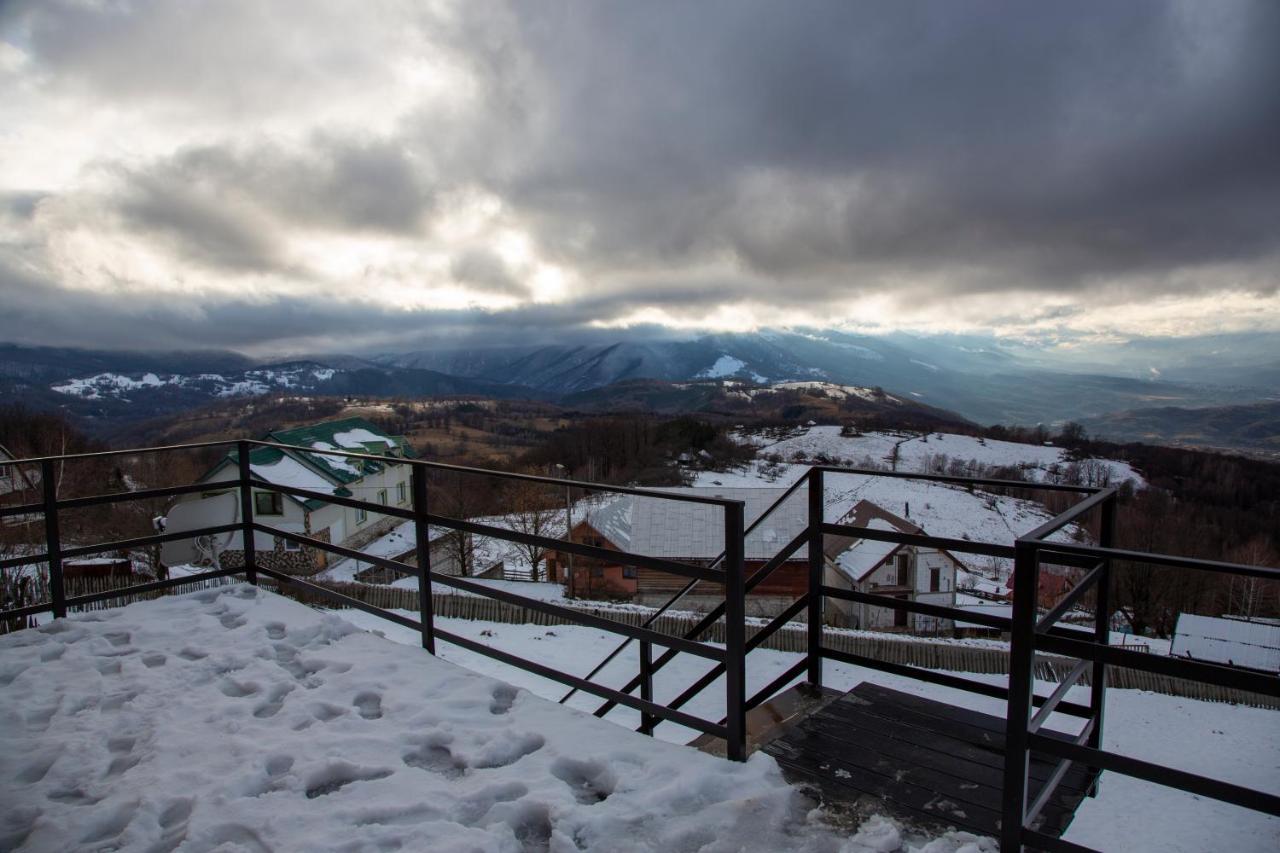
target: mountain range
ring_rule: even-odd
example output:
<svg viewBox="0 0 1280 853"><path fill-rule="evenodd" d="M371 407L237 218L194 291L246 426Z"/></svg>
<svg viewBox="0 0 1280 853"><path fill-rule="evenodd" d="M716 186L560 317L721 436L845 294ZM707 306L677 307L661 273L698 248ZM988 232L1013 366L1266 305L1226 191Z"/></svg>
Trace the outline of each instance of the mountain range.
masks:
<svg viewBox="0 0 1280 853"><path fill-rule="evenodd" d="M159 416L225 397L278 392L335 396L475 396L548 400L584 410L619 408L697 409L727 386L750 388L800 380L885 390L899 399L983 424L1057 424L1070 420L1085 421L1101 434L1132 434L1133 412L1147 412L1145 433L1153 434L1151 419L1178 420L1174 410L1226 407L1280 401L1280 362L1269 356L1278 336L1227 336L1170 344L1150 342L1088 350L1071 359L1060 350L977 336L862 335L828 330L790 330L708 335L686 339L632 340L621 334L614 342L542 346L462 347L366 355L322 354L266 363L228 352L137 353L0 345L0 395L101 422ZM677 387L694 381L695 389Z"/></svg>

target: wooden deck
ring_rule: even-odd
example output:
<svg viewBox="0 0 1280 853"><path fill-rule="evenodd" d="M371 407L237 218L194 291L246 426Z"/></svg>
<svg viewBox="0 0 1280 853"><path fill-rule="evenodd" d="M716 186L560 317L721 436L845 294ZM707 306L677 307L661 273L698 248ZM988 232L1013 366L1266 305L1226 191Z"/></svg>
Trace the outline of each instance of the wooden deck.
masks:
<svg viewBox="0 0 1280 853"><path fill-rule="evenodd" d="M829 809L856 813L883 812L924 831L951 827L993 837L999 830L1004 754L1004 719L865 683L793 724L761 748L777 759L789 781L816 789ZM1038 830L1057 836L1063 834L1092 781L1087 770L1073 765L1040 816ZM1034 800L1054 766L1033 756L1028 800Z"/></svg>

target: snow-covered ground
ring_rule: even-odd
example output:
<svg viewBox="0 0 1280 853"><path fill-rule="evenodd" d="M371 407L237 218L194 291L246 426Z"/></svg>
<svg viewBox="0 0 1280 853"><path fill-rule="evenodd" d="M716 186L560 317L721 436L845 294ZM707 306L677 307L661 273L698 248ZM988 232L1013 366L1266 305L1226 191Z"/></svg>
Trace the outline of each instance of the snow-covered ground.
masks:
<svg viewBox="0 0 1280 853"><path fill-rule="evenodd" d="M1064 448L1020 443L946 433L870 432L855 436L842 436L839 426L797 427L782 434L756 432L737 435L737 439L756 447L764 454L776 454L787 462L797 458L812 459L821 456L831 459L842 459L860 465L866 462L900 471L918 473L933 470L942 462L960 461L986 467L1018 467L1031 479L1038 481L1056 481L1071 463ZM1113 483L1129 480L1140 486L1144 483L1141 477L1127 462L1097 458L1086 463L1108 472Z"/></svg>
<svg viewBox="0 0 1280 853"><path fill-rule="evenodd" d="M1141 691L1111 689L1108 694L1105 747L1130 756L1280 794L1280 711L1197 701ZM1115 774L1105 774L1100 796L1084 802L1065 838L1096 849L1177 853L1271 851L1280 847L1280 819ZM444 629L583 677L618 639L595 629L573 626L512 625L460 620L437 620ZM862 668L829 662L824 666L827 685L845 690L867 680L895 689L1003 717L1004 702ZM559 699L566 691L565 686L444 643L440 646L441 656L462 666L500 678L549 699ZM671 699L710 667L709 662L682 654L656 676L655 695L660 702ZM799 659L795 654L757 649L748 657L748 693L763 686ZM634 643L595 679L606 685L619 687L638 672L638 658ZM723 712L723 679L712 684L682 709L702 717L719 719ZM420 643L417 633L353 610L346 618L410 646ZM656 729L657 738L677 743L688 742L695 732L666 722ZM606 718L632 728L639 724L638 713L619 707ZM1077 720L1053 714L1048 726L1063 731L1078 731ZM586 710L598 707L602 700L579 693L567 704ZM965 677L1003 685L1004 676L964 673ZM1088 703L1087 687L1071 689L1069 699ZM1041 684L1039 692L1048 692L1054 685Z"/></svg>
<svg viewBox="0 0 1280 853"><path fill-rule="evenodd" d="M634 733L455 665L357 629L345 620L239 584L65 619L0 638L0 850L343 851L802 851L852 853L901 849L897 827L874 817L851 839L823 823L810 800L783 780L773 760L761 754L740 765ZM990 842L957 832L930 841L928 853L994 850Z"/></svg>

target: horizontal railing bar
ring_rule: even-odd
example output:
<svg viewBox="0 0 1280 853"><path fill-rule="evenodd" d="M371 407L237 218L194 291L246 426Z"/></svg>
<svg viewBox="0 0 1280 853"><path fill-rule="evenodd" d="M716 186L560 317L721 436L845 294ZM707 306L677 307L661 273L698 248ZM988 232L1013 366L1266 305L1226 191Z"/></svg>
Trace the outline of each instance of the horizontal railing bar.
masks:
<svg viewBox="0 0 1280 853"><path fill-rule="evenodd" d="M388 569L407 575L417 575L419 571L413 566L384 557L365 553L355 549L320 540L300 533L288 531L255 521L252 528L257 532L279 537L305 546L314 548L379 567Z"/></svg>
<svg viewBox="0 0 1280 853"><path fill-rule="evenodd" d="M1027 848L1048 853L1102 853L1101 851L1062 839L1058 837L1024 827L1022 833L1022 841Z"/></svg>
<svg viewBox="0 0 1280 853"><path fill-rule="evenodd" d="M1280 679L1273 675L1244 671L1221 665L1199 661L1132 651L1112 646L1055 635L1040 634L1035 636L1035 645L1038 650L1163 675L1280 697Z"/></svg>
<svg viewBox="0 0 1280 853"><path fill-rule="evenodd" d="M1035 626L1035 631L1042 634L1058 622L1099 580L1102 576L1106 567L1106 562L1100 562L1090 571L1060 600L1045 614L1038 621Z"/></svg>
<svg viewBox="0 0 1280 853"><path fill-rule="evenodd" d="M1011 618L971 612L959 608L897 598L887 595L851 590L825 585L821 588L823 595L853 602L863 603L975 624L1003 631L1009 631L1011 627Z"/></svg>
<svg viewBox="0 0 1280 853"><path fill-rule="evenodd" d="M0 559L0 570L6 569L19 566L43 562L47 562L48 554L43 551L35 554Z"/></svg>
<svg viewBox="0 0 1280 853"><path fill-rule="evenodd" d="M363 611L410 629L421 631L420 621L403 616L392 611L381 609L358 599L273 569L258 565L257 572L272 578L285 585L297 587L319 596Z"/></svg>
<svg viewBox="0 0 1280 853"><path fill-rule="evenodd" d="M952 551L1013 559L1014 554L1013 546L993 543L973 542L969 540L904 533L894 530L886 530L830 523L822 523L822 534L843 536L931 548L941 548Z"/></svg>
<svg viewBox="0 0 1280 853"><path fill-rule="evenodd" d="M585 625L682 650L695 655L716 661L723 660L723 649L693 642L649 629L631 625L481 584L471 580L433 572L431 582L562 618L571 623ZM408 575L421 577L418 569L388 558L365 554L356 550L323 542L305 535L255 523L254 529L265 534L277 536L304 546L314 547Z"/></svg>
<svg viewBox="0 0 1280 853"><path fill-rule="evenodd" d="M238 441L225 439L204 442L115 450L97 451L28 458L13 460L6 460L5 464L29 464L98 458L149 453L166 452L234 446Z"/></svg>
<svg viewBox="0 0 1280 853"><path fill-rule="evenodd" d="M871 668L897 675L913 678L969 692L1000 699L1007 699L1008 692L1007 688L909 665L890 662L875 658L834 649L824 645L820 649L821 656L846 664Z"/></svg>
<svg viewBox="0 0 1280 853"><path fill-rule="evenodd" d="M847 664L866 667L990 697L1008 700L1008 688L906 664L900 664L821 646L820 651L823 657ZM1057 712L1076 717L1090 718L1093 712L1088 706L1062 701ZM1032 699L1034 705L1041 706L1048 698L1035 694Z"/></svg>
<svg viewBox="0 0 1280 853"><path fill-rule="evenodd" d="M960 476L892 471L858 468L849 468L825 465L811 466L825 472L841 474L858 474L870 476L922 480L960 485L982 485L1023 489L1068 492L1087 494L1093 494L1099 490L1095 487L1062 484L1040 483L988 478L973 478Z"/></svg>
<svg viewBox="0 0 1280 853"><path fill-rule="evenodd" d="M435 632L436 638L520 669L561 683L629 707L719 738L726 738L727 732L725 728L698 717L670 709L660 704L643 700L618 690L600 685L453 633L436 627Z"/></svg>
<svg viewBox="0 0 1280 853"><path fill-rule="evenodd" d="M1070 689L1077 683L1084 673L1092 667L1092 663L1088 661L1079 661L1073 669L1059 682L1057 687L1049 696L1030 720L1027 727L1029 732L1038 731Z"/></svg>
<svg viewBox="0 0 1280 853"><path fill-rule="evenodd" d="M1089 766L1107 770L1275 816L1280 816L1280 796L1119 754L1048 737L1038 733L1029 734L1029 745L1032 749Z"/></svg>
<svg viewBox="0 0 1280 853"><path fill-rule="evenodd" d="M251 445L311 454L336 456L371 461L381 464L405 464L437 470L537 483L555 486L576 488L586 491L599 491L711 505L727 508L742 503L738 500L651 489L611 485L522 473L509 472L416 459L338 450L324 450L250 439Z"/></svg>
<svg viewBox="0 0 1280 853"><path fill-rule="evenodd" d="M115 550L123 550L185 539L193 539L202 536L241 531L242 524L229 524L139 537L65 549L60 552L63 561L81 556Z"/></svg>
<svg viewBox="0 0 1280 853"><path fill-rule="evenodd" d="M22 515L40 514L43 515L44 509L44 503L33 503L29 504L24 504L5 506L0 506L0 518Z"/></svg>
<svg viewBox="0 0 1280 853"><path fill-rule="evenodd" d="M423 517L429 524L518 543L539 546L613 564L622 564L651 569L656 571L723 584L725 579L724 571L633 553L613 550L555 538L524 533L467 520L427 513Z"/></svg>
<svg viewBox="0 0 1280 853"><path fill-rule="evenodd" d="M1051 798L1074 762L1069 759L1061 759L1053 771L1045 781L1036 798L1027 811L1024 818L1024 825L1035 821L1041 811ZM1075 738L1075 743L1083 743L1094 730L1095 721L1091 718Z"/></svg>
<svg viewBox="0 0 1280 853"><path fill-rule="evenodd" d="M320 492L312 490L274 484L255 477L250 480L251 486L257 489L320 501L391 516L406 520L412 520L417 517L411 509Z"/></svg>
<svg viewBox="0 0 1280 853"><path fill-rule="evenodd" d="M239 480L231 480L208 483L198 483L186 485L146 489L130 492L120 492L73 498L59 499L56 506L60 509L73 509L136 500L175 496L208 491L239 488Z"/></svg>
<svg viewBox="0 0 1280 853"><path fill-rule="evenodd" d="M802 659L790 667L745 702L745 709L749 711L768 701L776 692L796 677L805 672L808 666L808 660Z"/></svg>
<svg viewBox="0 0 1280 853"><path fill-rule="evenodd" d="M1091 569L1097 565L1099 561L1095 558L1057 552L1052 549L1044 549L1039 551L1041 565L1063 566L1082 569Z"/></svg>
<svg viewBox="0 0 1280 853"><path fill-rule="evenodd" d="M1024 540L1043 541L1045 537L1063 528L1093 509L1115 496L1118 490L1112 487L1095 492L1085 499L1067 509L1020 538Z"/></svg>
<svg viewBox="0 0 1280 853"><path fill-rule="evenodd" d="M635 640L651 642L714 661L724 661L726 652L721 648L666 634L652 629L635 626L549 602L531 598L481 584L459 577L433 572L432 582L562 618L569 622L621 634Z"/></svg>
<svg viewBox="0 0 1280 853"><path fill-rule="evenodd" d="M52 612L53 607L51 601L44 602L3 611L0 611L0 621L18 618L22 618L46 612Z"/></svg>
<svg viewBox="0 0 1280 853"><path fill-rule="evenodd" d="M1165 554L1160 554L1097 546L1054 542L1042 544L1038 550L1077 555L1099 560L1108 559L1220 573L1233 574L1280 581L1280 568L1266 567Z"/></svg>
<svg viewBox="0 0 1280 853"><path fill-rule="evenodd" d="M177 587L206 580L224 577L244 572L243 568L226 568L185 576L154 581L67 598L65 602L68 607L80 606L105 600Z"/></svg>

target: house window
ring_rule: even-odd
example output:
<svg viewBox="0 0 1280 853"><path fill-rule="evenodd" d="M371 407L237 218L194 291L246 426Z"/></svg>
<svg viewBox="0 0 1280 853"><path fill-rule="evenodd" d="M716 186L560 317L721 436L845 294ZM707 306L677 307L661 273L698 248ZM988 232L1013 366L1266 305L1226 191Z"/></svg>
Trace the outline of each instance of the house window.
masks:
<svg viewBox="0 0 1280 853"><path fill-rule="evenodd" d="M636 566L624 566L622 572L624 578L629 579L636 579L638 576L638 572Z"/></svg>
<svg viewBox="0 0 1280 853"><path fill-rule="evenodd" d="M937 567L932 567L930 570L930 584L929 588L931 592L937 592L941 590L941 569Z"/></svg>
<svg viewBox="0 0 1280 853"><path fill-rule="evenodd" d="M258 492L254 494L255 504L255 514L265 516L273 515L276 516L283 515L283 497L280 493L266 492Z"/></svg>
<svg viewBox="0 0 1280 853"><path fill-rule="evenodd" d="M897 585L902 586L910 586L910 555L906 553L899 553L896 558L897 580Z"/></svg>
<svg viewBox="0 0 1280 853"><path fill-rule="evenodd" d="M397 501L399 504L403 504L407 502L407 488L405 482L402 481L397 484Z"/></svg>
<svg viewBox="0 0 1280 853"><path fill-rule="evenodd" d="M380 489L377 493L377 502L382 505L386 505L388 502L388 493L386 489Z"/></svg>
<svg viewBox="0 0 1280 853"><path fill-rule="evenodd" d="M907 627L909 619L909 612L903 609L895 609L894 614L894 627ZM906 595L894 596L900 600L908 600Z"/></svg>
<svg viewBox="0 0 1280 853"><path fill-rule="evenodd" d="M356 524L364 524L367 520L367 511L362 507L356 508Z"/></svg>
<svg viewBox="0 0 1280 853"><path fill-rule="evenodd" d="M284 539L284 550L288 552L296 552L300 551L302 546L298 542L288 539Z"/></svg>

